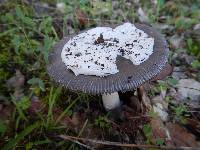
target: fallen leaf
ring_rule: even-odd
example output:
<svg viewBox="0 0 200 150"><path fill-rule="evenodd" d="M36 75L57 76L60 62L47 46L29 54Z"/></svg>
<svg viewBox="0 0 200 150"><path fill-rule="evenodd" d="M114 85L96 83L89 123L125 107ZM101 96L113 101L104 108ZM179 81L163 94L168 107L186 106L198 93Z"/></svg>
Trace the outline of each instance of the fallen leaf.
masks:
<svg viewBox="0 0 200 150"><path fill-rule="evenodd" d="M165 143L167 143L171 145L172 145L171 137L168 135L168 132L164 124L163 125L163 121L159 118L153 118L150 123L151 128L152 128L151 140L155 145L157 140L157 139L161 139L165 141Z"/></svg>
<svg viewBox="0 0 200 150"><path fill-rule="evenodd" d="M176 34L174 35L169 39L170 43L172 46L172 48L176 49L181 48L182 48L184 41L183 42L184 38L183 35L180 36Z"/></svg>
<svg viewBox="0 0 200 150"><path fill-rule="evenodd" d="M184 128L182 127L178 124L171 123L167 123L166 126L169 131L169 133L172 139L173 144L177 146L183 146L196 147L200 146L200 144L196 139L194 135L190 133Z"/></svg>
<svg viewBox="0 0 200 150"><path fill-rule="evenodd" d="M14 90L13 96L18 100L22 98L24 96L23 91L24 90L25 76L19 71L21 70L16 70L16 72L14 76L7 80L6 85L7 88L10 89Z"/></svg>
<svg viewBox="0 0 200 150"><path fill-rule="evenodd" d="M77 130L81 130L82 127L86 119L87 119L84 115L84 113L74 112L72 116L72 119L71 120L74 125L74 126Z"/></svg>
<svg viewBox="0 0 200 150"><path fill-rule="evenodd" d="M20 89L24 87L25 80L25 76L19 71L21 70L16 70L16 72L14 76L7 80L6 85L8 88Z"/></svg>
<svg viewBox="0 0 200 150"><path fill-rule="evenodd" d="M200 122L199 121L192 118L187 118L186 121L186 126L195 133L200 135Z"/></svg>
<svg viewBox="0 0 200 150"><path fill-rule="evenodd" d="M75 15L80 25L83 26L87 25L89 22L89 20L87 16L83 10L78 9L75 11Z"/></svg>
<svg viewBox="0 0 200 150"><path fill-rule="evenodd" d="M31 104L28 110L30 115L33 116L34 116L38 113L42 113L44 110L45 109L45 105L43 104L42 103L39 99L34 99L36 100L32 100L31 103Z"/></svg>

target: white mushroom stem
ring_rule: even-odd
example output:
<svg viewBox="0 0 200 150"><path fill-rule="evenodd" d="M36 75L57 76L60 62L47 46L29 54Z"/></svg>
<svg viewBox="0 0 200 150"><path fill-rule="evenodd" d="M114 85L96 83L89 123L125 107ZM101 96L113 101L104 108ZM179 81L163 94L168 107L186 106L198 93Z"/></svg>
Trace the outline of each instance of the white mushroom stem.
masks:
<svg viewBox="0 0 200 150"><path fill-rule="evenodd" d="M116 108L120 106L120 100L118 92L113 92L115 93L107 94L103 94L102 97L103 104L106 110L108 111Z"/></svg>

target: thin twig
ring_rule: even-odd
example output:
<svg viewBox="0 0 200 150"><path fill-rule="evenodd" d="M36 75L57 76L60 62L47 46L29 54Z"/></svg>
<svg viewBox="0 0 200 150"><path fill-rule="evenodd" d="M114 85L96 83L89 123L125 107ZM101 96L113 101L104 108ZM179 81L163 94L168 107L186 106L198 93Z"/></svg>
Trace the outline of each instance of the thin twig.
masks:
<svg viewBox="0 0 200 150"><path fill-rule="evenodd" d="M81 132L79 132L77 137L80 137L84 130L88 122L88 119L87 119L84 124L80 131ZM73 143L69 148L69 150L71 150L73 146ZM80 142L78 141L74 142L78 144L77 142ZM81 144L82 144L82 143L81 142Z"/></svg>
<svg viewBox="0 0 200 150"><path fill-rule="evenodd" d="M90 150L94 150L95 149L91 147L76 140L71 139L67 139L70 141L82 146Z"/></svg>
<svg viewBox="0 0 200 150"><path fill-rule="evenodd" d="M174 150L197 150L200 148L196 147L192 147L178 146L180 147L176 146L164 146L148 145L143 145L133 144L121 143L117 142L103 141L90 139L82 138L71 136L64 135L60 135L59 137L65 140L73 141L74 142L78 144L77 141L88 142L94 143L97 144L112 146L126 147L133 148L155 148L159 149Z"/></svg>
<svg viewBox="0 0 200 150"><path fill-rule="evenodd" d="M150 118L152 116L148 115L140 115L142 116L137 116L129 117L129 119L135 119L146 118Z"/></svg>

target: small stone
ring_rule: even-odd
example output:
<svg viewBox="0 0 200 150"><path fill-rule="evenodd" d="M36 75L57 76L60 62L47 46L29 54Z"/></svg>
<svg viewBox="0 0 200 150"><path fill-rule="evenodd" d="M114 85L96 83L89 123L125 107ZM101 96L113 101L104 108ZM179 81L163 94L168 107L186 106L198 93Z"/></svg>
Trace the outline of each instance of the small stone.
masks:
<svg viewBox="0 0 200 150"><path fill-rule="evenodd" d="M70 35L75 33L75 30L71 27L73 26L68 25L67 28L67 34L66 32L65 36Z"/></svg>
<svg viewBox="0 0 200 150"><path fill-rule="evenodd" d="M113 1L112 4L113 10L115 10L119 8L119 2L117 1Z"/></svg>
<svg viewBox="0 0 200 150"><path fill-rule="evenodd" d="M187 76L184 72L183 69L182 71L180 67L174 67L174 70L172 74L172 77L178 80L180 79L184 79L188 77Z"/></svg>
<svg viewBox="0 0 200 150"><path fill-rule="evenodd" d="M187 65L191 65L191 64L195 58L195 57L187 54L186 51L182 51L184 52L180 52L178 55L178 57L181 62L182 63Z"/></svg>
<svg viewBox="0 0 200 150"><path fill-rule="evenodd" d="M162 104L162 107L167 110L168 108L168 103L165 102L163 96L159 95L157 96L156 96L151 99L152 103L157 104L158 103Z"/></svg>
<svg viewBox="0 0 200 150"><path fill-rule="evenodd" d="M172 61L174 65L179 66L188 65L192 65L190 64L194 61L192 60L195 60L195 56L188 55L186 52L188 51L185 49L179 49L176 54L175 52L172 57Z"/></svg>
<svg viewBox="0 0 200 150"><path fill-rule="evenodd" d="M64 2L60 2L56 4L56 8L61 12L64 13L65 11L66 6Z"/></svg>
<svg viewBox="0 0 200 150"><path fill-rule="evenodd" d="M144 10L140 7L137 11L139 18L140 21L143 22L149 22L149 20L147 14L143 11Z"/></svg>
<svg viewBox="0 0 200 150"><path fill-rule="evenodd" d="M195 101L200 102L200 82L197 81L193 79L181 79L180 81L179 79L178 85L177 83L178 93L181 99L186 100L189 98L191 101Z"/></svg>
<svg viewBox="0 0 200 150"><path fill-rule="evenodd" d="M160 103L156 103L153 107L154 112L158 113L158 116L162 119L160 120L167 121L168 119L168 114L164 109L163 105Z"/></svg>
<svg viewBox="0 0 200 150"><path fill-rule="evenodd" d="M200 23L198 24L196 24L193 29L196 30L200 30Z"/></svg>

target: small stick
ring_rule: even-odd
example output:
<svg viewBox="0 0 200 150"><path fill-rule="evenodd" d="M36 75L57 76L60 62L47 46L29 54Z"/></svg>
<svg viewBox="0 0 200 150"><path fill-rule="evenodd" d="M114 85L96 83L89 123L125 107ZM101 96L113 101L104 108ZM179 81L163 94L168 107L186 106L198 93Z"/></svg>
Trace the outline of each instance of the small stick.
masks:
<svg viewBox="0 0 200 150"><path fill-rule="evenodd" d="M95 149L91 147L80 142L76 140L70 139L66 139L77 144L86 148L90 150L94 150Z"/></svg>
<svg viewBox="0 0 200 150"><path fill-rule="evenodd" d="M143 115L144 109L143 107L145 107L143 100L144 102L143 98L144 92L144 87L143 86L139 86L137 89L137 93L139 101L140 101L141 108L141 112Z"/></svg>
<svg viewBox="0 0 200 150"><path fill-rule="evenodd" d="M155 148L159 149L172 150L199 150L199 148L197 147L192 147L178 146L180 147L176 146L164 146L148 145L144 145L140 144L142 145L132 144L122 143L116 142L104 141L89 139L76 137L72 136L60 135L59 137L65 140L73 141L74 142L78 144L78 141L91 142L97 144L112 146L126 147L133 148Z"/></svg>

